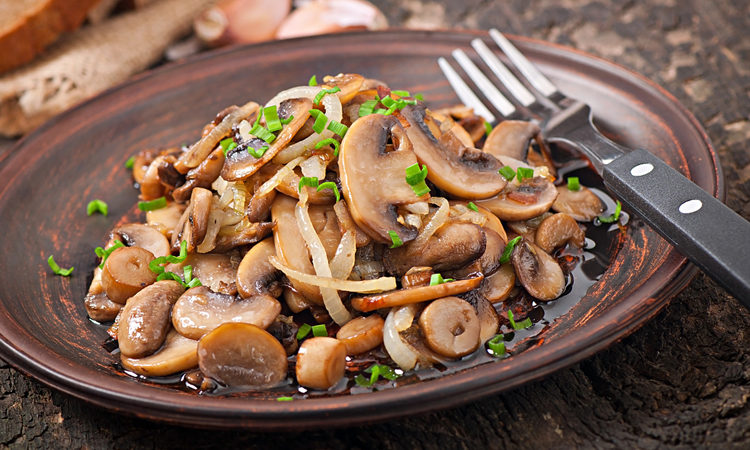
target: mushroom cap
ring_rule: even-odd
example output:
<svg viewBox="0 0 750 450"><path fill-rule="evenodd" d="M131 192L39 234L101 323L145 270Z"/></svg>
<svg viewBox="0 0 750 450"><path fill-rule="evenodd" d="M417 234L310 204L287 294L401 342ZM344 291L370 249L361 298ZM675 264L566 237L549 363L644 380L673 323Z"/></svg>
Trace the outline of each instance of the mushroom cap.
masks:
<svg viewBox="0 0 750 450"><path fill-rule="evenodd" d="M485 278L483 282L479 288L479 292L492 303L504 301L511 293L515 286L516 277L514 269L511 264L503 264L497 272Z"/></svg>
<svg viewBox="0 0 750 450"><path fill-rule="evenodd" d="M148 225L133 223L116 227L111 234L111 238L121 240L129 247L140 247L149 251L156 257L166 256L170 254L170 243L162 233L157 229Z"/></svg>
<svg viewBox="0 0 750 450"><path fill-rule="evenodd" d="M546 252L551 254L555 249L569 244L572 248L582 248L585 243L585 234L575 219L570 215L563 213L558 213L545 218L536 229L534 243Z"/></svg>
<svg viewBox="0 0 750 450"><path fill-rule="evenodd" d="M198 360L197 351L198 341L193 340L182 336L176 330L172 329L168 333L164 343L158 351L151 355L140 358L131 358L121 355L121 364L127 369L137 374L145 376L154 377L166 376L191 369L198 366Z"/></svg>
<svg viewBox="0 0 750 450"><path fill-rule="evenodd" d="M125 304L127 300L145 287L155 283L157 275L149 269L149 263L154 259L154 255L147 250L140 247L122 247L113 251L107 259L102 270L101 280L103 289L109 299L116 303Z"/></svg>
<svg viewBox="0 0 750 450"><path fill-rule="evenodd" d="M376 241L387 244L393 243L388 231L394 231L405 244L416 238L418 231L399 222L396 207L422 201L425 197L418 197L406 181L406 168L418 163L405 131L396 117L377 114L373 114L361 118L352 124L342 142L338 161L342 187L351 215L358 226ZM389 137L393 145L388 145Z"/></svg>
<svg viewBox="0 0 750 450"><path fill-rule="evenodd" d="M444 191L464 199L478 199L491 197L499 193L505 186L507 182L498 172L503 165L493 155L471 147L467 147L450 131L442 135L438 141L425 123L426 108L421 102L416 105L408 105L400 111L410 126L405 130L414 148L414 152L421 163L428 167L428 179Z"/></svg>
<svg viewBox="0 0 750 450"><path fill-rule="evenodd" d="M580 186L580 190L572 191L563 185L557 187L558 197L551 206L554 211L562 213L566 213L578 221L585 222L591 221L604 211L603 203L596 194L585 186Z"/></svg>
<svg viewBox="0 0 750 450"><path fill-rule="evenodd" d="M280 273L268 260L269 256L276 256L276 250L273 238L268 238L255 245L246 253L241 262L237 271L236 282L239 293L243 298L248 298L255 295L268 294L272 291L276 293L280 287L278 283Z"/></svg>
<svg viewBox="0 0 750 450"><path fill-rule="evenodd" d="M481 326L474 307L464 300L457 297L446 297L431 302L422 312L418 321L428 347L441 355L453 358L458 358L470 354L480 346L480 338Z"/></svg>
<svg viewBox="0 0 750 450"><path fill-rule="evenodd" d="M543 177L535 177L530 179L526 179L519 184L509 183L505 190L495 197L490 199L476 201L476 205L486 207L501 220L512 221L522 221L538 216L550 209L558 195L558 191L550 181Z"/></svg>
<svg viewBox="0 0 750 450"><path fill-rule="evenodd" d="M566 279L560 266L554 258L537 246L523 238L513 249L511 260L517 276L522 285L531 296L542 301L550 301L560 297L564 291L566 284Z"/></svg>
<svg viewBox="0 0 750 450"><path fill-rule="evenodd" d="M540 133L540 127L532 122L512 120L504 120L497 125L488 136L483 147L484 151L498 158L504 156L510 157L522 161L526 161L530 142L533 137Z"/></svg>
<svg viewBox="0 0 750 450"><path fill-rule="evenodd" d="M379 314L372 314L369 316L361 316L354 319L343 325L337 333L336 338L344 343L346 347L347 355L353 355L360 354L378 347L383 341L383 332L384 320Z"/></svg>

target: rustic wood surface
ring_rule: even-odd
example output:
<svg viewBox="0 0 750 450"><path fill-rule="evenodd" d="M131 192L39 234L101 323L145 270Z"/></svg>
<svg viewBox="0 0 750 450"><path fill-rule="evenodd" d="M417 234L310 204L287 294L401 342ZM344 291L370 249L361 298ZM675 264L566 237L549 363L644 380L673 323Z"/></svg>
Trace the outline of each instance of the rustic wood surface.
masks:
<svg viewBox="0 0 750 450"><path fill-rule="evenodd" d="M658 317L626 339L602 353L542 381L459 408L420 417L364 427L299 433L270 434L189 430L113 415L47 388L0 362L0 448L308 448L499 448L750 448L750 357L744 350L750 342L750 314L706 276L699 275ZM750 39L750 0L693 0L509 1L465 0L461 1L376 0L394 26L497 28L510 32L562 43L608 58L649 77L672 92L703 123L719 153L727 181L729 206L750 219Z"/></svg>

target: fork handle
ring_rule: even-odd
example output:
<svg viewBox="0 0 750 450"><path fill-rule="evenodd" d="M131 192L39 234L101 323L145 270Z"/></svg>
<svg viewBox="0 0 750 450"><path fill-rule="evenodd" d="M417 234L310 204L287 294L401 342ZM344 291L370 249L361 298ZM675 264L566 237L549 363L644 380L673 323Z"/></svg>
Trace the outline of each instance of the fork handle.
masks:
<svg viewBox="0 0 750 450"><path fill-rule="evenodd" d="M685 256L747 307L750 308L750 223L674 169L646 150L639 149L618 157L605 167L602 175L605 184L621 201L635 212Z"/></svg>

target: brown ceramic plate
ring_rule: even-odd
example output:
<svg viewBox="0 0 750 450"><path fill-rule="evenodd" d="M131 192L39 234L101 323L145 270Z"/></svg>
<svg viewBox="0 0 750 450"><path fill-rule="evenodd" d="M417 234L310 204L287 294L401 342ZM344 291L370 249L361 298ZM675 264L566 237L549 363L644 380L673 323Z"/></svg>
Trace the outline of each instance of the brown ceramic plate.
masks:
<svg viewBox="0 0 750 450"><path fill-rule="evenodd" d="M114 223L133 213L137 195L124 164L128 157L145 147L171 146L196 140L201 127L225 106L253 99L263 102L281 90L306 83L311 75L357 72L424 95L431 105L444 106L457 102L435 61L457 47L470 51L470 40L485 33L393 31L377 33L360 33L276 42L206 54L185 63L165 66L123 84L59 116L25 138L0 160L0 356L22 371L54 388L108 409L167 422L204 427L241 427L262 430L298 429L369 423L458 405L535 380L588 357L627 335L657 313L691 278L696 270L651 229L634 220L617 256L606 273L575 308L555 322L536 344L511 358L420 383L369 394L283 402L257 398L200 396L172 388L141 383L122 375L111 367L112 358L100 345L106 336L103 328L89 322L82 301L95 263L94 248L102 244ZM648 148L715 196L723 198L723 180L714 150L695 118L669 94L641 76L599 58L554 44L515 37L514 43L567 94L590 103L603 130L626 146ZM63 267L76 266L73 278L52 276L45 259L52 254ZM109 203L109 217L86 215L86 203L97 197Z"/></svg>

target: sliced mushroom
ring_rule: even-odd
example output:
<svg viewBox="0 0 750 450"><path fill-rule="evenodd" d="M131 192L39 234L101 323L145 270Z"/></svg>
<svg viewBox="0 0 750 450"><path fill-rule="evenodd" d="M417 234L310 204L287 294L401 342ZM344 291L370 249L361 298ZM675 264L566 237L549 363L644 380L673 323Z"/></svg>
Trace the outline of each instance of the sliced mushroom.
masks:
<svg viewBox="0 0 750 450"><path fill-rule="evenodd" d="M141 199L145 201L149 201L157 199L165 195L166 189L164 185L160 181L158 174L158 169L164 160L164 156L159 156L154 159L145 172L141 180L140 185Z"/></svg>
<svg viewBox="0 0 750 450"><path fill-rule="evenodd" d="M301 177L301 169L297 166L292 173L285 177L282 181L276 188L279 192L293 198L298 199L300 194L299 189L299 185ZM308 198L308 203L313 204L334 204L336 200L335 194L330 190L326 190L318 191L314 188L307 186L302 188L307 190Z"/></svg>
<svg viewBox="0 0 750 450"><path fill-rule="evenodd" d="M296 374L299 384L306 387L325 390L330 388L343 378L345 372L347 351L345 344L336 339L328 337L316 337L305 340L301 345L297 355Z"/></svg>
<svg viewBox="0 0 750 450"><path fill-rule="evenodd" d="M94 271L94 275L87 294L84 299L84 303L89 317L99 322L106 322L114 320L117 316L123 305L111 301L107 296L102 287L101 278L102 270L97 267Z"/></svg>
<svg viewBox="0 0 750 450"><path fill-rule="evenodd" d="M146 220L148 225L160 231L167 239L171 239L173 231L176 228L186 207L175 202L169 202L166 207L146 212Z"/></svg>
<svg viewBox="0 0 750 450"><path fill-rule="evenodd" d="M236 279L237 280L239 255L212 253L208 254L192 253L187 255L186 259L182 262L177 264L169 264L165 266L165 271L178 274L182 274L186 266L191 266L193 278L200 280L201 284L211 289L212 291L230 295L235 295L237 291Z"/></svg>
<svg viewBox="0 0 750 450"><path fill-rule="evenodd" d="M358 317L350 321L341 327L336 336L338 340L342 341L345 345L347 354L352 355L360 354L378 347L383 341L383 332L384 320L380 315L376 314Z"/></svg>
<svg viewBox="0 0 750 450"><path fill-rule="evenodd" d="M509 183L506 189L494 198L476 201L476 205L486 207L501 220L512 221L526 220L537 216L549 210L558 195L554 185L547 179L543 177L536 177L529 179L525 179L521 184Z"/></svg>
<svg viewBox="0 0 750 450"><path fill-rule="evenodd" d="M483 296L479 290L473 290L462 296L467 302L473 306L480 324L480 337L481 343L485 342L493 337L497 334L500 323L498 313L488 299Z"/></svg>
<svg viewBox="0 0 750 450"><path fill-rule="evenodd" d="M486 243L485 250L481 256L477 259L481 273L486 277L492 275L500 268L500 264L499 260L503 253L506 243L499 234L484 226L483 230L486 237ZM444 273L444 275L450 278L464 278L477 271L473 266Z"/></svg>
<svg viewBox="0 0 750 450"><path fill-rule="evenodd" d="M149 251L139 247L122 247L113 251L106 260L102 272L102 287L108 298L115 303L125 304L128 299L146 287L156 282L157 274L149 270L149 263L154 259L154 255Z"/></svg>
<svg viewBox="0 0 750 450"><path fill-rule="evenodd" d="M335 94L339 97L342 106L353 99L355 95L359 92L361 87L365 80L363 76L356 74L345 74L341 73L334 77L328 76L324 77L323 89L330 89L338 87L341 90Z"/></svg>
<svg viewBox="0 0 750 450"><path fill-rule="evenodd" d="M589 222L602 213L604 209L602 202L596 194L585 186L580 186L580 190L572 191L566 185L556 187L559 194L557 198L551 206L554 211L568 214L576 220L583 222Z"/></svg>
<svg viewBox="0 0 750 450"><path fill-rule="evenodd" d="M477 259L486 251L486 237L482 227L471 223L451 223L441 227L430 237L424 245L417 248L411 245L402 246L392 249L384 249L383 262L388 273L394 276L401 277L412 267L423 266L429 266L436 272L448 271L463 268Z"/></svg>
<svg viewBox="0 0 750 450"><path fill-rule="evenodd" d="M309 308L315 304L308 300L302 295L296 292L290 288L285 288L283 293L285 301L287 305L292 312L296 314L301 312Z"/></svg>
<svg viewBox="0 0 750 450"><path fill-rule="evenodd" d="M121 355L121 362L124 368L140 375L152 377L157 377L166 376L188 370L198 366L198 360L197 351L198 341L186 338L173 329L168 332L164 343L160 349L152 355L139 358L131 358Z"/></svg>
<svg viewBox="0 0 750 450"><path fill-rule="evenodd" d="M540 133L540 127L532 122L512 120L506 120L496 125L485 141L483 150L497 157L507 156L522 161L526 161L531 139Z"/></svg>
<svg viewBox="0 0 750 450"><path fill-rule="evenodd" d="M191 289L184 293L176 302L172 311L172 323L179 333L191 339L199 339L223 323L238 322L249 323L265 329L274 321L281 311L281 305L277 300L266 295L257 295L244 300L235 296L217 293L204 286L200 286Z"/></svg>
<svg viewBox="0 0 750 450"><path fill-rule="evenodd" d="M467 302L457 297L446 297L431 302L422 312L418 321L428 347L441 355L453 358L457 358L468 355L477 349L480 344L480 338L481 326L474 308Z"/></svg>
<svg viewBox="0 0 750 450"><path fill-rule="evenodd" d="M152 285L145 288L129 299L123 310L118 331L119 348L123 356L131 358L140 358L151 355L157 351L165 341L170 325L170 316L173 305L185 290L180 283L171 280L159 281Z"/></svg>
<svg viewBox="0 0 750 450"><path fill-rule="evenodd" d="M187 251L193 253L197 251L197 248L206 237L213 196L210 190L202 188L194 188L191 194L190 206L187 220L185 222L181 239L187 241Z"/></svg>
<svg viewBox="0 0 750 450"><path fill-rule="evenodd" d="M295 206L297 202L293 199L284 195L278 195L272 206L272 218L277 224L274 230L274 240L277 257L289 267L295 270L311 275L316 275L306 243L299 230L294 211ZM323 300L319 288L291 279L291 284L298 293L318 305L323 305Z"/></svg>
<svg viewBox="0 0 750 450"><path fill-rule="evenodd" d="M170 243L162 233L157 228L142 224L134 223L116 227L111 234L111 238L120 240L129 247L140 247L149 251L156 257L166 256L170 254Z"/></svg>
<svg viewBox="0 0 750 450"><path fill-rule="evenodd" d="M257 388L274 386L286 378L288 369L286 352L283 346L269 333L254 325L243 323L225 323L203 337L199 342L198 347L199 367L205 375L227 386L243 386Z"/></svg>
<svg viewBox="0 0 750 450"><path fill-rule="evenodd" d="M343 234L348 230L354 230L355 234L356 247L359 248L363 247L369 244L373 239L357 226L352 217L346 202L339 202L335 207L340 228L341 228L340 232Z"/></svg>
<svg viewBox="0 0 750 450"><path fill-rule="evenodd" d="M240 232L228 234L221 234L217 237L213 251L221 253L226 252L237 247L256 243L269 236L272 232L275 226L275 222L261 222L259 223L253 223L248 226L243 228Z"/></svg>
<svg viewBox="0 0 750 450"><path fill-rule="evenodd" d="M195 168L191 169L186 175L186 182L173 191L172 195L175 201L182 204L191 198L191 194L194 188L198 187L210 189L212 184L220 175L225 160L225 156L222 147L217 147L214 151Z"/></svg>
<svg viewBox="0 0 750 450"><path fill-rule="evenodd" d="M309 205L309 215L314 228L326 252L327 257L330 261L335 254L342 237L342 233L338 221L337 216L332 205Z"/></svg>
<svg viewBox="0 0 750 450"><path fill-rule="evenodd" d="M281 293L282 287L280 283L281 273L273 266L268 261L268 257L276 255L276 251L273 238L268 238L255 245L246 253L241 262L237 271L236 283L240 295L244 298L248 298L257 295L269 295L272 297L278 297Z"/></svg>
<svg viewBox="0 0 750 450"><path fill-rule="evenodd" d="M522 240L513 249L511 260L519 281L529 294L540 301L551 301L561 296L565 288L567 282L560 266L554 258L535 245L526 240Z"/></svg>
<svg viewBox="0 0 750 450"><path fill-rule="evenodd" d="M491 302L496 303L505 300L510 294L515 286L516 276L512 264L503 264L497 272L485 278L483 282L479 288L479 292Z"/></svg>
<svg viewBox="0 0 750 450"><path fill-rule="evenodd" d="M297 337L299 328L290 316L278 315L275 320L266 330L276 338L283 346L288 356L295 354L300 346Z"/></svg>
<svg viewBox="0 0 750 450"><path fill-rule="evenodd" d="M476 276L468 279L442 283L437 285L425 286L408 289L401 289L380 294L364 297L356 297L351 300L351 305L355 310L366 312L382 308L398 306L421 302L464 293L476 288L480 285L484 277L480 273Z"/></svg>
<svg viewBox="0 0 750 450"><path fill-rule="evenodd" d="M258 149L256 140L244 142L234 149L228 152L221 174L222 178L228 181L235 181L244 179L250 176L258 170L267 162L273 159L275 155L286 146L308 118L313 105L310 99L301 98L282 101L278 109L278 117L284 119L294 116L291 122L283 127L271 144L262 144L262 146L269 146L261 158L256 158L247 151L248 144ZM254 119L251 115L249 122Z"/></svg>
<svg viewBox="0 0 750 450"><path fill-rule="evenodd" d="M246 185L252 188L253 195L247 202L246 211L245 211L247 219L252 223L267 221L270 217L270 209L277 192L274 188L264 195L257 195L260 186L269 180L282 166L271 163L267 163L246 181Z"/></svg>
<svg viewBox="0 0 750 450"><path fill-rule="evenodd" d="M156 149L148 149L140 151L135 157L133 165L132 174L134 181L139 184L142 182L146 172L155 158L157 157L160 151Z"/></svg>
<svg viewBox="0 0 750 450"><path fill-rule="evenodd" d="M422 201L424 197L417 197L405 178L406 168L417 163L411 144L397 117L373 114L361 118L352 124L341 145L339 156L339 169L343 191L351 214L357 225L377 242L392 244L389 231L395 232L405 244L416 238L418 229L406 226L399 222L396 207Z"/></svg>
<svg viewBox="0 0 750 450"><path fill-rule="evenodd" d="M406 133L413 145L415 153L420 162L428 166L428 179L441 189L453 195L466 199L474 199L487 198L497 194L504 188L507 182L497 171L503 166L496 158L475 148L467 148L450 131L441 136L439 141L430 131L425 121L425 106L420 103L416 105L408 105L400 112L409 123Z"/></svg>
<svg viewBox="0 0 750 450"><path fill-rule="evenodd" d="M555 249L569 245L573 248L582 248L585 243L585 234L574 218L567 214L563 213L558 213L550 216L543 220L537 229L535 235L535 244L548 253L552 253Z"/></svg>

